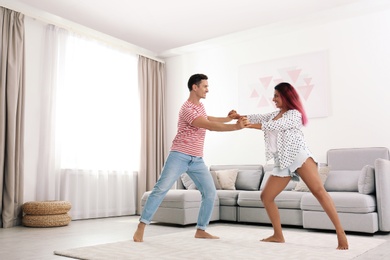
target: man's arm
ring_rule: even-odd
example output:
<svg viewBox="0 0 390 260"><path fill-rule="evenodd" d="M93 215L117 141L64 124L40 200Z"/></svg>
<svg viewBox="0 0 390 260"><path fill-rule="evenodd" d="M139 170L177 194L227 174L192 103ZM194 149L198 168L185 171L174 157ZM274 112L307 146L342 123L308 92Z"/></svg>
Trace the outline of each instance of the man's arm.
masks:
<svg viewBox="0 0 390 260"><path fill-rule="evenodd" d="M226 123L231 121L233 119L229 117L216 117L208 116L208 120L214 122Z"/></svg>
<svg viewBox="0 0 390 260"><path fill-rule="evenodd" d="M237 112L235 110L231 110L228 114L228 116L224 117L216 117L208 116L208 120L210 121L217 122L226 123L232 121L234 119L239 119L240 116L237 116Z"/></svg>
<svg viewBox="0 0 390 260"><path fill-rule="evenodd" d="M208 118L203 117L199 117L195 119L194 119L192 123L193 126L206 129L212 131L232 131L239 130L243 128L249 123L247 119L243 117L237 120L238 121L234 124L226 124L222 122L217 121L213 121Z"/></svg>

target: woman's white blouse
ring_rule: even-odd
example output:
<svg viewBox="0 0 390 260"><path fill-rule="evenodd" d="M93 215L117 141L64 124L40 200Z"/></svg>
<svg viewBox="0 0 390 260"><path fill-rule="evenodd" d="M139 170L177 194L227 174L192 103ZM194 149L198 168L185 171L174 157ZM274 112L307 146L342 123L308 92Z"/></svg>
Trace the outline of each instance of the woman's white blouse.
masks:
<svg viewBox="0 0 390 260"><path fill-rule="evenodd" d="M307 148L303 133L301 130L302 125L302 114L297 110L293 109L283 113L282 117L276 120L273 120L279 112L279 111L263 114L252 114L247 116L251 124L261 124L264 132L264 136L266 148L266 162L273 158L273 154L271 150L270 137L270 131L277 131L277 141L276 145L281 169L285 168L292 164L299 152L303 149Z"/></svg>

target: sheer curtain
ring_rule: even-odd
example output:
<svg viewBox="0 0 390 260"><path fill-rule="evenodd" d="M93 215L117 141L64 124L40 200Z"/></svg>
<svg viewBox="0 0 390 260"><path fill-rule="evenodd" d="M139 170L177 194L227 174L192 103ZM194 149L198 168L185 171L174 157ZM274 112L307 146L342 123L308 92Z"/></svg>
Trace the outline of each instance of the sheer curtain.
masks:
<svg viewBox="0 0 390 260"><path fill-rule="evenodd" d="M41 113L43 120L41 136L42 143L41 159L39 163L39 179L43 180L37 188L37 198L42 199L54 199L67 200L72 203L71 215L73 219L92 218L135 214L136 178L139 165L140 129L137 65L137 56L93 40L66 31L50 25L47 31L48 50L46 59L45 82L47 96L42 98L43 104Z"/></svg>
<svg viewBox="0 0 390 260"><path fill-rule="evenodd" d="M58 84L62 82L60 76L62 75L59 72L64 70L65 58L66 42L68 35L67 31L51 25L46 28L45 45L45 50L44 65L42 79L43 80L40 101L41 99L40 116L40 127L39 144L37 189L36 194L37 200L60 200L60 177L61 171L60 164L61 160L60 155L60 145L56 141L56 104Z"/></svg>

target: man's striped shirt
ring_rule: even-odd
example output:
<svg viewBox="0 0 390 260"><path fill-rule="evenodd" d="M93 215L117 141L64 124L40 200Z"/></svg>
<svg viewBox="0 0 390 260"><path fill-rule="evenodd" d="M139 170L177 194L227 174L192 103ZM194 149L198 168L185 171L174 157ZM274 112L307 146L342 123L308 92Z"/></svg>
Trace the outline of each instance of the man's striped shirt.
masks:
<svg viewBox="0 0 390 260"><path fill-rule="evenodd" d="M202 103L197 105L187 100L182 106L179 112L178 127L177 133L174 139L172 144L171 151L176 151L193 156L203 157L203 151L206 129L193 126L192 123L195 119L201 116L208 118L204 107Z"/></svg>

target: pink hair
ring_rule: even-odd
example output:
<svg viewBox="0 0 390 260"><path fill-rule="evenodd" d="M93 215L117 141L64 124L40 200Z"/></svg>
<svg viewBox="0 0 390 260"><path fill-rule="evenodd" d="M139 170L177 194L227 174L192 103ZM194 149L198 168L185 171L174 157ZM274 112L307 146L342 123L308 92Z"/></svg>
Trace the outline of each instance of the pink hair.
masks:
<svg viewBox="0 0 390 260"><path fill-rule="evenodd" d="M277 90L278 91L280 95L284 105L286 105L286 106L288 110L292 109L296 109L297 110L301 113L302 117L302 125L306 125L308 121L305 110L304 109L297 92L294 88L293 86L286 82L282 82L275 86L275 90Z"/></svg>

